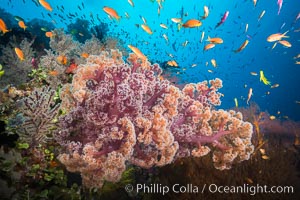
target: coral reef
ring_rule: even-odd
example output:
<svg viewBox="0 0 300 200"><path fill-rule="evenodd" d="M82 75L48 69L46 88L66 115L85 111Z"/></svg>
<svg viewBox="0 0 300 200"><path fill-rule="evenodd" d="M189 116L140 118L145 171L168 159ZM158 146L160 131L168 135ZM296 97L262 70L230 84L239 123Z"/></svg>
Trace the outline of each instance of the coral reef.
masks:
<svg viewBox="0 0 300 200"><path fill-rule="evenodd" d="M244 115L244 119L252 123L254 127L254 131L253 144L258 147L257 150L267 143L267 139L271 137L279 137L281 141L284 139L290 145L294 139L296 143L297 138L300 134L299 132L300 128L300 123L287 118L271 116L267 111L261 111L258 105L252 102L248 108L240 108L236 109Z"/></svg>
<svg viewBox="0 0 300 200"><path fill-rule="evenodd" d="M134 54L130 54L126 64L122 59L122 54L116 49L109 52L104 51L98 56L89 56L86 64L80 65L73 78L72 84L66 86L61 97L62 101L61 109L69 112L60 118L60 129L57 133L55 139L63 148L58 158L71 172L80 172L83 179L83 184L87 187L102 187L104 181L117 182L126 168L126 164L130 163L145 168L170 164L179 157L190 155L200 157L212 152L214 166L219 169L229 169L233 163L249 159L250 155L253 151L253 147L251 143L252 125L243 121L241 113L233 111L213 110L213 106L221 104L218 89L222 87L222 81L218 79L187 85L182 90L172 85L166 80L159 78L162 72L159 66L137 58Z"/></svg>
<svg viewBox="0 0 300 200"><path fill-rule="evenodd" d="M26 143L21 143L17 142L17 147L13 149L4 147L0 147L0 171L1 175L0 180L1 192L0 190L1 199L5 200L18 199L80 199L81 194L79 188L74 184L71 186L67 186L67 177L64 171L55 158L54 153L54 147L47 143L47 148L41 145L37 147L30 146Z"/></svg>
<svg viewBox="0 0 300 200"><path fill-rule="evenodd" d="M26 142L30 144L30 146L35 146L42 143L46 143L48 139L52 137L52 133L54 126L54 120L58 113L59 104L55 105L53 98L56 92L48 87L44 87L40 89L35 89L30 96L26 97L21 100L22 106L21 110L24 117L24 121L20 127L19 134L21 141Z"/></svg>
<svg viewBox="0 0 300 200"><path fill-rule="evenodd" d="M3 69L5 70L5 74L1 77L0 82L0 87L4 87L9 84L19 85L25 83L29 80L28 75L32 68L31 61L34 56L35 52L31 47L34 41L29 41L25 38L19 45L18 43L15 36L14 36L10 38L10 42L5 46L0 47L2 55L1 54L0 59L3 65ZM24 55L24 59L23 61L18 58L15 52L15 47L19 47L22 51Z"/></svg>
<svg viewBox="0 0 300 200"><path fill-rule="evenodd" d="M39 70L44 77L42 78L51 88L56 89L60 86L62 86L68 82L69 78L68 74L73 74L77 70L77 66L86 62L86 59L91 55L100 55L101 52L107 49L113 49L120 46L120 41L114 38L107 38L103 39L103 42L93 36L90 40L85 40L84 44L72 40L72 35L64 33L62 29L56 29L53 31L53 36L50 40L50 45L51 49L46 50L46 55L41 56L39 63ZM33 79L36 79L40 77L33 76ZM35 80L32 82L40 82L42 81ZM125 52L124 47L123 50Z"/></svg>
<svg viewBox="0 0 300 200"><path fill-rule="evenodd" d="M64 33L63 29L56 29L52 31L53 33L53 37L51 37L50 42L49 44L52 50L59 55L65 56L72 57L76 55L80 55L80 43L73 40L73 39L72 35Z"/></svg>
<svg viewBox="0 0 300 200"><path fill-rule="evenodd" d="M54 52L51 50L44 50L46 51L46 55L42 56L40 60L40 67L44 72L45 70L45 75L44 80L48 83L50 87L54 89L58 88L59 85L62 85L68 82L68 77L66 73L65 73L67 66L63 64L65 63L59 62L59 55Z"/></svg>
<svg viewBox="0 0 300 200"><path fill-rule="evenodd" d="M81 51L89 54L90 55L99 55L103 49L104 44L97 38L94 36L92 36L91 39L85 41L85 42L81 47Z"/></svg>
<svg viewBox="0 0 300 200"><path fill-rule="evenodd" d="M159 169L159 173L156 180L155 180L148 184L172 185L177 184L184 186L188 184L201 187L204 185L208 186L211 184L215 184L219 186L243 186L244 184L249 187L256 187L257 184L261 185L272 186L293 186L294 190L294 193L273 193L275 194L260 192L254 190L244 193L222 193L216 192L214 193L207 191L203 193L193 193L189 192L179 193L169 193L163 196L160 194L145 194L144 199L205 199L209 200L222 199L236 200L237 199L246 200L253 197L253 199L270 199L283 200L298 199L300 194L299 159L299 150L298 152L290 148L285 148L283 144L278 144L277 140L272 139L270 142L270 148L267 149L270 159L263 159L260 154L255 154L247 161L243 162L228 170L224 171L217 170L211 165L212 159L209 157L194 158L196 157L185 158L179 159L170 165L165 166Z"/></svg>

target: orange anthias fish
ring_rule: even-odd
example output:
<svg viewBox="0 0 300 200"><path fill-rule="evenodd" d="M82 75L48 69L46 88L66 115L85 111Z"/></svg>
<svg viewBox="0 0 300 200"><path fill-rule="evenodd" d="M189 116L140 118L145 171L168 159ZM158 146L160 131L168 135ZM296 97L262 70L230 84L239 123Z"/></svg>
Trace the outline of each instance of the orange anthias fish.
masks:
<svg viewBox="0 0 300 200"><path fill-rule="evenodd" d="M18 24L20 28L24 29L24 31L25 31L27 27L24 22L25 21L19 21Z"/></svg>
<svg viewBox="0 0 300 200"><path fill-rule="evenodd" d="M49 38L53 37L53 32L51 31L49 31L45 33L45 36Z"/></svg>
<svg viewBox="0 0 300 200"><path fill-rule="evenodd" d="M51 70L53 71L49 71L48 74L52 76L57 76L59 74L57 70Z"/></svg>
<svg viewBox="0 0 300 200"><path fill-rule="evenodd" d="M0 18L0 29L3 33L4 35L6 32L10 32L9 31L6 26L5 22Z"/></svg>
<svg viewBox="0 0 300 200"><path fill-rule="evenodd" d="M187 21L182 25L182 26L186 28L193 28L198 27L202 25L202 22L196 19L191 19Z"/></svg>
<svg viewBox="0 0 300 200"><path fill-rule="evenodd" d="M137 57L143 60L146 60L147 58L138 48L131 45L128 45L128 49L129 47Z"/></svg>
<svg viewBox="0 0 300 200"><path fill-rule="evenodd" d="M120 20L120 17L116 11L112 8L105 6L103 8L104 13L105 12L110 16L118 21Z"/></svg>
<svg viewBox="0 0 300 200"><path fill-rule="evenodd" d="M67 61L67 57L63 55L61 55L57 57L57 61L61 64L66 65L68 60Z"/></svg>
<svg viewBox="0 0 300 200"><path fill-rule="evenodd" d="M211 49L215 47L215 44L211 43L206 45L205 46L203 50L206 50L204 51Z"/></svg>
<svg viewBox="0 0 300 200"><path fill-rule="evenodd" d="M218 44L222 44L223 42L224 41L220 38L210 38L209 35L207 41L211 43Z"/></svg>
<svg viewBox="0 0 300 200"><path fill-rule="evenodd" d="M90 57L89 56L89 54L84 52L81 54L81 57L86 58Z"/></svg>
<svg viewBox="0 0 300 200"><path fill-rule="evenodd" d="M287 42L289 41L283 40L279 40L281 41L277 41L284 46L289 48L290 47L292 46L291 43Z"/></svg>
<svg viewBox="0 0 300 200"><path fill-rule="evenodd" d="M47 10L51 12L53 10L49 3L44 0L39 0L39 3Z"/></svg>
<svg viewBox="0 0 300 200"><path fill-rule="evenodd" d="M237 53L240 52L248 45L249 41L250 40L245 40L243 44L236 50L233 52Z"/></svg>
<svg viewBox="0 0 300 200"><path fill-rule="evenodd" d="M268 42L273 42L278 41L283 39L281 38L286 38L290 37L285 35L290 31L286 31L286 32L282 34L280 33L278 33L270 35L267 39Z"/></svg>
<svg viewBox="0 0 300 200"><path fill-rule="evenodd" d="M16 47L15 50L15 52L19 59L22 61L24 60L24 56L23 51L19 48Z"/></svg>
<svg viewBox="0 0 300 200"><path fill-rule="evenodd" d="M174 60L170 60L172 61L168 61L167 63L169 66L178 67L178 65L176 61Z"/></svg>
<svg viewBox="0 0 300 200"><path fill-rule="evenodd" d="M142 24L141 26L143 30L149 34L152 34L153 33L149 26L145 24Z"/></svg>
<svg viewBox="0 0 300 200"><path fill-rule="evenodd" d="M253 0L254 8L256 6L257 2L257 0Z"/></svg>

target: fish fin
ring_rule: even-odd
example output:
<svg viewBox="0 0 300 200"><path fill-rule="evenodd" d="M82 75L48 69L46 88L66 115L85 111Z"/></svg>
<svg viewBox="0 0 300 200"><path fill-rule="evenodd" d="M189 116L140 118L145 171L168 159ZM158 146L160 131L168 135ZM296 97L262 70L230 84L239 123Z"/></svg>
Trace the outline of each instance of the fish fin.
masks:
<svg viewBox="0 0 300 200"><path fill-rule="evenodd" d="M282 34L284 37L290 37L288 36L284 36L290 31L288 30Z"/></svg>
<svg viewBox="0 0 300 200"><path fill-rule="evenodd" d="M209 35L208 38L206 41L210 42L211 39Z"/></svg>
<svg viewBox="0 0 300 200"><path fill-rule="evenodd" d="M178 31L180 31L183 26L183 23L181 21L178 25Z"/></svg>

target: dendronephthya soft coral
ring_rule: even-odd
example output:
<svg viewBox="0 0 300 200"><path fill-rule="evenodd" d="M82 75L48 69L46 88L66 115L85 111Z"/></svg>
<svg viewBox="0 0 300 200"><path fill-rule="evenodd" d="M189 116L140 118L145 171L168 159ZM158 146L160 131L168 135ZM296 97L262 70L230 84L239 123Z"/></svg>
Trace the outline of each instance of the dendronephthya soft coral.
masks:
<svg viewBox="0 0 300 200"><path fill-rule="evenodd" d="M58 159L65 165L69 171L81 173L84 185L88 187L97 187L101 188L105 180L113 182L119 181L127 163L137 165L144 168L149 168L155 166L163 166L172 162L177 158L190 155L200 157L212 152L215 167L219 169L229 169L232 163L249 159L250 155L253 151L253 147L251 143L252 125L242 120L242 114L234 111L213 110L213 105L220 105L220 93L216 91L222 87L222 81L217 79L196 84L187 84L182 91L167 80L163 80L160 76L162 71L157 64L152 65L148 62L141 62L134 54L130 54L127 63L123 61L121 53L116 49L109 52L103 52L97 56L89 55L86 64L80 65L73 78L72 84L66 86L62 95L62 109L66 110L68 113L60 119L60 130L56 135L56 139L64 147Z"/></svg>

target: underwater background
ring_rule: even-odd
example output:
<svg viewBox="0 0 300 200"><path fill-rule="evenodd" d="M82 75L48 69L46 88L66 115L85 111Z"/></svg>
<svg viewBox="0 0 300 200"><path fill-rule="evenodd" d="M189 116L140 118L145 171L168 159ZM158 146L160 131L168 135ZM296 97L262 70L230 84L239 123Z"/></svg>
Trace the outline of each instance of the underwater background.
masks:
<svg viewBox="0 0 300 200"><path fill-rule="evenodd" d="M247 97L249 87L253 87L253 100L264 110L266 109L275 116L278 111L282 112L280 116L287 116L295 120L299 120L300 112L299 103L294 103L300 99L297 86L299 85L299 68L294 58L299 54L299 29L299 20L295 21L298 13L299 1L283 1L281 12L277 16L278 8L276 0L272 1L260 1L254 6L252 0L220 2L216 0L204 1L166 1L159 16L157 12L157 4L150 1L136 2L133 8L126 0L110 2L88 0L84 2L84 10L81 1L64 0L63 4L58 1L50 2L55 11L50 13L37 6L33 1L14 1L10 2L4 0L2 6L5 11L28 20L35 18L43 19L50 22L54 20L56 28L66 28L68 24L76 22L76 18L85 19L91 22L91 26L99 24L100 21L108 24L108 33L120 38L126 46L130 44L137 46L150 60L164 62L172 59L167 54L173 54L174 58L181 68L178 78L183 83L196 82L217 77L221 78L225 85L221 92L225 94L222 100L222 107L229 108L234 106L234 98L237 98L241 106L246 106L245 101ZM198 28L177 30L177 24L172 23L171 18L183 18L183 21L192 18L200 18L204 13L203 8L206 4L210 11L209 17L203 21L203 25ZM273 44L266 41L267 37L274 33L283 33L289 30L288 41L293 45L289 49L281 45L272 49ZM203 47L207 42L200 43L201 33L205 32L204 42L209 37L222 37L224 44L203 53ZM277 84L281 86L271 90L269 86L262 85L258 76L251 76L250 72L258 72L262 69L272 84ZM103 5L115 8L121 17L120 22L111 21L102 10ZM153 29L154 34L150 35L134 25L143 23L141 16L147 20L147 24ZM215 29L216 25L226 11L230 12L228 19L223 25ZM248 38L250 42L245 50L239 53L232 52L236 49ZM214 69L210 64L210 59L216 59L218 67ZM165 30L159 26L162 22L171 28ZM258 20L260 13L265 11L263 18ZM164 41L163 34L168 36L169 42ZM189 44L185 47L181 45L187 40ZM125 12L129 14L130 18L126 19ZM246 24L250 26L245 34ZM209 62L209 66L205 67L205 62ZM60 14L63 18L53 14L54 13ZM65 12L60 11L62 5ZM193 63L198 65L192 69ZM66 17L70 14L75 17ZM209 74L208 69L214 72ZM270 94L266 95L269 90ZM244 87L245 83L248 87Z"/></svg>
<svg viewBox="0 0 300 200"><path fill-rule="evenodd" d="M4 199L189 199L224 199L223 194L209 193L199 194L187 193L162 195L154 192L135 193L126 191L125 187L129 184L135 185L138 183L170 185L177 183L183 185L192 184L200 186L204 184L235 185L247 184L290 185L294 186L294 194L255 194L256 199L298 199L300 190L300 166L299 162L300 140L300 95L299 91L300 57L300 0L234 0L230 1L208 0L127 0L110 1L106 0L0 0L1 34L0 38L1 138L1 186ZM93 118L83 114L80 109L91 111L97 107L91 100L100 83L95 75L94 81L82 81L83 77L93 76L83 68L105 63L120 65L124 60L134 67L139 58L143 62L137 65L154 69L157 80L157 88L163 87L164 80L184 93L186 84L221 79L223 87L219 87L217 83L209 83L208 94L203 95L209 99L209 107L198 99L212 114L207 122L214 132L220 131L213 122L212 118L219 115L240 120L239 132L251 133L248 138L238 135L237 138L245 139L243 152L235 151L234 156L248 154L243 158L238 158L213 166L215 156L226 156L220 151L211 152L214 156L190 156L195 145L186 144L176 148L177 143L188 141L172 130L174 121L179 120L175 115L166 119L170 126L166 125L174 133L175 143L170 144L166 149L180 148L171 160L161 164L162 151L159 146L154 151L152 146L142 152L151 151L159 161L152 165L141 164L140 154L131 152L134 159L124 153L124 169L118 169L119 177L99 175L91 169L73 167L71 162L81 165L80 160L87 159L82 152L89 151L83 147L96 139L98 125L80 122ZM102 145L111 145L108 149L97 152L92 157L108 155L121 146L120 141L113 145L109 138ZM72 156L69 152L79 148L82 154L79 160L65 161ZM229 195L225 199L247 199L251 197L248 193L241 196ZM233 138L220 138L222 144L234 145ZM242 119L231 113L226 115L224 109L243 113ZM104 99L105 90L100 90L94 100ZM81 147L69 147L66 141L82 143ZM145 59L152 64L157 63L162 68L162 72L156 71L154 65L146 64ZM81 136L76 138L80 127L86 128ZM251 131L246 128L244 121L251 123ZM178 105L178 113L183 112L184 105ZM213 141L209 149L220 147ZM277 34L278 39L269 41L273 34ZM118 53L106 53L112 49L118 49ZM193 23L188 23L189 19L201 20ZM105 61L99 61L92 55L101 55L99 59ZM219 42L212 42L211 38L217 38ZM111 168L110 164L105 164L104 168ZM98 180L98 176L103 178L103 182ZM204 126L205 122L201 121L200 126ZM16 49L22 50L22 56ZM40 113L47 114L39 118ZM105 7L112 8L106 12ZM220 113L212 111L221 109ZM100 116L95 113L94 119ZM219 122L224 119L215 118Z"/></svg>

